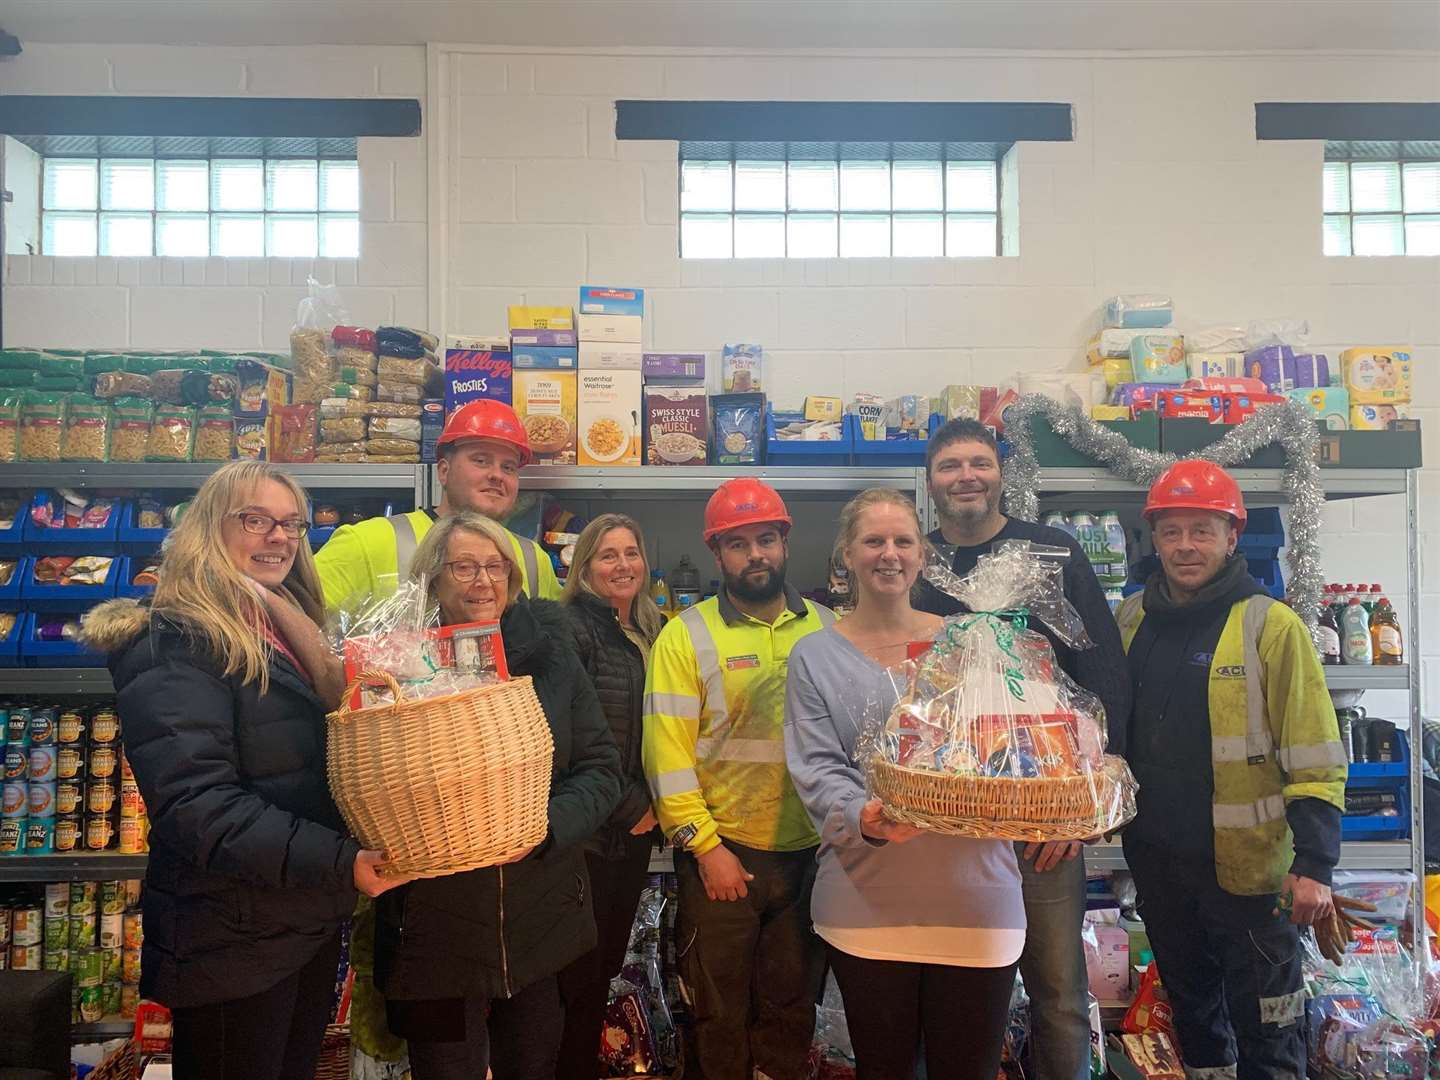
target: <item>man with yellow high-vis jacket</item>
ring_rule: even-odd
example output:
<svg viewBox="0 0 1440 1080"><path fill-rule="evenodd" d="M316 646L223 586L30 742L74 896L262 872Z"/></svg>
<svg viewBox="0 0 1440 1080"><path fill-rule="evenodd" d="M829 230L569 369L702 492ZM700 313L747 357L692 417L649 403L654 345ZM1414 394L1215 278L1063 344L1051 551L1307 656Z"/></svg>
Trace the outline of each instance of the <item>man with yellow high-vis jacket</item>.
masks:
<svg viewBox="0 0 1440 1080"><path fill-rule="evenodd" d="M1124 832L1124 847L1160 976L1169 997L1186 1073L1191 1078L1300 1078L1305 1075L1304 1002L1298 935L1331 912L1330 875L1338 860L1347 762L1320 662L1307 629L1295 613L1264 593L1235 549L1247 516L1237 482L1213 463L1189 459L1172 466L1152 485L1144 510L1162 567L1116 611L1135 691L1125 754L1139 783L1138 814Z"/></svg>
<svg viewBox="0 0 1440 1080"><path fill-rule="evenodd" d="M644 707L642 753L659 823L674 845L679 894L677 933L681 972L693 1010L696 1053L701 1080L802 1080L809 1075L808 1057L823 966L823 950L811 927L810 908L818 838L786 768L783 733L788 657L796 641L833 623L832 612L803 598L784 581L791 519L778 492L747 476L722 483L706 506L704 535L724 579L720 593L672 618L651 648Z"/></svg>

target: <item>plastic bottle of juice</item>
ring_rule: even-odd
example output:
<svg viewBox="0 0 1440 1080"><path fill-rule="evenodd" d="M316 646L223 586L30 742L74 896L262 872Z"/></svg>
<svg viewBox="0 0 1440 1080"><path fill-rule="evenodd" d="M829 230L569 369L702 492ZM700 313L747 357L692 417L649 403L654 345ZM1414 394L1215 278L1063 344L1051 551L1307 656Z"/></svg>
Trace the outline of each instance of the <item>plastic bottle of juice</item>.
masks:
<svg viewBox="0 0 1440 1080"><path fill-rule="evenodd" d="M1348 665L1369 665L1373 663L1373 644L1371 639L1368 615L1358 598L1352 596L1347 605L1341 624L1342 652L1343 662Z"/></svg>
<svg viewBox="0 0 1440 1080"><path fill-rule="evenodd" d="M1399 665L1404 663L1403 633L1397 616L1387 597L1381 596L1378 601L1371 629L1373 648L1373 662L1378 665Z"/></svg>
<svg viewBox="0 0 1440 1080"><path fill-rule="evenodd" d="M1341 635L1334 611L1328 600L1322 605L1318 623L1322 662L1326 665L1338 665L1342 663L1341 650Z"/></svg>
<svg viewBox="0 0 1440 1080"><path fill-rule="evenodd" d="M651 571L652 582L651 589L651 597L662 612L668 614L671 610L671 599L669 587L665 580L663 570L657 568Z"/></svg>

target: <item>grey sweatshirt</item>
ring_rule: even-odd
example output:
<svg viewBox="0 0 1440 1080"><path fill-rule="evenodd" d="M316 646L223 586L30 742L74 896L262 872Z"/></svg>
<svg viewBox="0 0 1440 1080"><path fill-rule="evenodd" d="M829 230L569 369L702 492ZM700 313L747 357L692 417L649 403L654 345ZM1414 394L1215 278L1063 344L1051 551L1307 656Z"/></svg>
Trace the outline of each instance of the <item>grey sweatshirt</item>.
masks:
<svg viewBox="0 0 1440 1080"><path fill-rule="evenodd" d="M862 774L853 761L855 745L870 716L884 716L895 701L895 692L886 671L831 627L799 641L790 652L784 732L788 767L796 789L820 836L819 866L811 905L815 925L840 929L918 926L1022 931L1026 926L1020 875L1012 845L1001 840L981 840L927 833L903 844L871 841L860 833L859 815L868 798Z"/></svg>

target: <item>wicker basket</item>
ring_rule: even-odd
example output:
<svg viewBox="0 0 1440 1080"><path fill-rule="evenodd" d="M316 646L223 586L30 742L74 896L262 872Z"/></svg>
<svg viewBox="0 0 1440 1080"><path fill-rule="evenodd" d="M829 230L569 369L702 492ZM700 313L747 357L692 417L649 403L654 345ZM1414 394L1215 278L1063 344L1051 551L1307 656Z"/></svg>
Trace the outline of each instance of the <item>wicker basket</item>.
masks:
<svg viewBox="0 0 1440 1080"><path fill-rule="evenodd" d="M326 1029L314 1074L314 1080L351 1080L351 1039L348 1024L330 1024Z"/></svg>
<svg viewBox="0 0 1440 1080"><path fill-rule="evenodd" d="M389 853L386 872L417 877L436 877L505 862L520 855L545 839L554 742L529 676L449 695L410 701L399 700L399 687L387 673L365 672L356 683L382 681L389 683L397 702L350 711L347 704L329 716L327 756L330 790L343 817L362 845Z"/></svg>
<svg viewBox="0 0 1440 1080"><path fill-rule="evenodd" d="M88 1074L89 1080L136 1080L138 1073L139 1055L137 1042L130 1038L106 1056L103 1061Z"/></svg>
<svg viewBox="0 0 1440 1080"><path fill-rule="evenodd" d="M1128 775L1113 768L1108 757L1105 767L1085 775L1065 778L1020 778L961 776L899 766L884 760L871 762L871 779L875 795L884 803L888 816L900 822L946 834L1017 841L1082 840L1120 826L1133 815L1133 795L1127 796ZM1111 820L1117 808L1127 808L1119 820Z"/></svg>

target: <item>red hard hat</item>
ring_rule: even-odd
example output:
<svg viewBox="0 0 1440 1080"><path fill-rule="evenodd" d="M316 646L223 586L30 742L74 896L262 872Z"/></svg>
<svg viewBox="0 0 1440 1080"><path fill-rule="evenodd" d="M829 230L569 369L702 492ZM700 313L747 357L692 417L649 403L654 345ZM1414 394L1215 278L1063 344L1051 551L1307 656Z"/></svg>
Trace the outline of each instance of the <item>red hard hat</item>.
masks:
<svg viewBox="0 0 1440 1080"><path fill-rule="evenodd" d="M505 403L491 399L478 399L462 405L449 415L437 443L438 447L468 439L488 439L511 445L519 452L522 466L530 464L532 454L526 430L513 409Z"/></svg>
<svg viewBox="0 0 1440 1080"><path fill-rule="evenodd" d="M1210 461L1191 459L1178 462L1163 473L1150 488L1142 515L1149 522L1161 511L1172 509L1191 509L1228 514L1241 530L1245 526L1247 515L1239 485L1223 468Z"/></svg>
<svg viewBox="0 0 1440 1080"><path fill-rule="evenodd" d="M707 543L720 534L737 527L773 522L781 526L781 534L788 534L792 520L780 495L768 485L752 477L742 477L725 481L719 486L707 502L704 518L704 538Z"/></svg>

